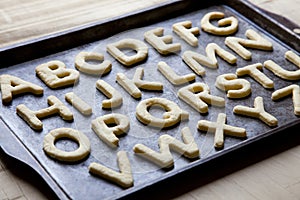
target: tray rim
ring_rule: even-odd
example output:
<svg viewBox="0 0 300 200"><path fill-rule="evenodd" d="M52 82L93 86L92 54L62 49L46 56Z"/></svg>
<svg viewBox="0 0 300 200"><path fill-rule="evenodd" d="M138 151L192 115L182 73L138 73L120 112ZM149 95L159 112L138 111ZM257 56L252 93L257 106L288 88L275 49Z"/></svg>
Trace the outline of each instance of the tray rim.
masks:
<svg viewBox="0 0 300 200"><path fill-rule="evenodd" d="M24 47L31 47L38 43L44 44L44 42L49 43L54 39L68 37L72 34L90 29L123 20L128 17L133 17L144 13L155 12L159 9L166 9L166 7L171 6L170 10L183 6L191 9L183 13L179 12L179 15L193 11L193 10L202 9L202 7L196 6L192 9L189 7L200 2L193 0L178 0L170 1L172 0L144 9L102 21L88 24L67 30L44 36L8 46L0 49L0 56L6 55L16 51L22 51ZM273 25L273 26L282 30L284 34L276 34L271 27L269 27L265 30L272 35L281 35L278 39L280 42L285 40L286 35L292 36L292 43L289 42L288 45L300 52L300 43L293 44L294 40L299 40L299 36L275 20L273 18L251 3L245 0L227 0L223 1L215 0L204 5L204 7L211 5L224 5L234 9L235 6L241 6L247 8L254 13L240 13L246 17L251 14L255 13L259 16L257 20L259 22L259 18L263 18ZM263 135L259 135L235 145L228 149L224 149L223 151L208 158L203 158L201 164L206 163L207 161L214 160L238 149L244 148L251 144L253 144L257 141L271 136L280 132L283 127L278 127L267 132ZM120 195L116 195L116 198L126 198L131 194L137 192L141 189L149 187L154 184L161 182L162 178L158 179L160 180L130 188L120 193ZM191 163L180 171L169 172L167 176L163 177L168 179L179 173L183 173L184 171L193 169L199 165L199 163ZM82 45L76 43L73 47L71 46L60 48L54 48L54 52L60 51ZM0 147L9 155L25 163L25 161L15 156L0 144ZM287 125L287 128L291 128L300 124L300 118ZM61 196L60 192L65 193L61 188L61 191L53 191L61 198L69 198L66 196ZM9 128L1 117L1 123L5 124L5 126L11 132ZM27 151L34 161L39 162L33 158L32 152ZM51 182L50 187L57 186L60 188L58 184L52 183ZM4 62L4 67L8 64L9 66L14 64ZM15 133L11 133L16 137L16 141L20 142ZM48 55L52 53L51 49L45 54ZM36 168L31 166L35 171L41 175ZM155 22L158 19L153 19L150 24ZM44 170L44 167L39 164L37 165ZM93 39L92 41L88 39L89 43L97 40ZM261 29L261 25L254 21ZM113 35L117 33L122 31L115 31ZM100 40L106 37L105 36L101 36ZM38 58L46 55L39 55ZM157 21L166 20L164 19L160 19ZM24 60L21 61L17 63L25 62ZM10 59L10 57L5 57L6 59ZM49 176L48 172L44 172ZM136 27L130 27L131 29ZM84 45L87 42L83 42ZM31 58L27 60L33 60ZM27 148L22 145L23 148ZM55 182L52 178L51 180ZM25 59L29 57L25 57Z"/></svg>
<svg viewBox="0 0 300 200"><path fill-rule="evenodd" d="M141 188L130 188L116 196L116 199L129 199L143 196L141 189L152 190L148 187L154 187L154 184L157 188L161 185L165 185L160 182L176 182L177 178L179 182L183 180L176 177L180 176L184 179L183 177L187 171L191 173L197 173L197 169L203 167L203 165L212 165L209 162L213 161L216 164L222 164L223 157L226 156L227 157L232 154L236 154L237 150L241 151L241 150L246 152L254 150L256 143L264 141L261 145L265 145L272 137L280 140L284 134L281 130L293 130L284 135L288 135L291 137L296 137L299 141L300 135L297 135L297 128L300 129L300 118L289 123L284 127L279 127L270 130L266 132L262 135L255 136L251 138L234 145L227 149L225 149L218 153L206 158L201 158L202 163L197 163L197 160L184 167L179 171L172 171L170 172L162 178L162 177L155 181L150 183L146 183L137 187ZM296 144L292 142L285 147L290 148L295 145L299 145L300 142L294 141ZM249 161L251 162L245 166L247 166L263 159L259 159L256 161ZM258 145L258 150L266 149ZM226 173L221 173L221 177L228 174ZM268 156L274 155L274 152L267 152L271 154ZM171 190L173 188L167 188ZM157 196L154 195L156 199Z"/></svg>
<svg viewBox="0 0 300 200"><path fill-rule="evenodd" d="M223 4L233 8L239 8L239 12L244 16L250 18L254 15L257 17L250 19L255 23L280 40L286 42L288 46L300 52L300 43L296 41L300 39L300 35L298 35L282 24L285 23L293 23L286 19L279 18L274 14L265 11L246 0L214 0L202 2L195 0L170 0L165 2L122 15L111 18L93 22L72 28L31 39L25 41L0 48L0 57L2 57L1 67L5 67L42 57L56 52L61 51L85 44L99 40L132 28L136 28L144 24L133 18L141 15L150 16L146 23L150 24L196 10L205 7L212 5L219 5ZM111 31L110 33L98 33L104 27L109 27ZM127 21L127 24L120 26L115 26L111 27L111 24L119 23L123 21ZM96 30L97 34L93 34L92 36L85 36L85 33L91 32L91 30ZM41 48L45 49L45 45L47 47L46 51L39 51L37 50L33 52L31 48ZM156 12L160 9L169 11L170 15L168 16L162 12ZM68 37L76 34L76 40L69 41ZM12 55L14 52L20 55L17 59ZM267 23L265 24L260 24L261 19ZM158 15L151 15L151 13L161 13ZM276 30L281 29L280 35ZM289 36L289 40L285 39ZM185 12L181 10L186 9ZM129 23L128 21L134 21Z"/></svg>
<svg viewBox="0 0 300 200"><path fill-rule="evenodd" d="M0 127L1 133L4 129L6 135L5 139L0 137L0 147L3 151L5 154L18 161L23 163L29 167L33 170L40 176L42 177L42 178L51 189L56 196L61 198L62 199L70 199L67 194L56 182L53 178L44 168L41 164L28 149L22 142L18 137L10 128L5 122L5 121L1 115L0 117ZM12 147L6 144L12 144L12 140L14 145L19 145L18 147L18 151L17 153L15 147Z"/></svg>

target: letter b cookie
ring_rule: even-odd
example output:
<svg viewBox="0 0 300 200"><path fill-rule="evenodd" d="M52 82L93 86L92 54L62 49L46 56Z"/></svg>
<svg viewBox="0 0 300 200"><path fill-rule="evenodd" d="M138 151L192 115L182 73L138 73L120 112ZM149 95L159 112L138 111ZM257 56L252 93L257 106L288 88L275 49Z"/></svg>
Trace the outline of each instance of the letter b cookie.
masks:
<svg viewBox="0 0 300 200"><path fill-rule="evenodd" d="M66 69L66 67L64 63L60 61L54 60L56 61L51 61L40 65L36 67L36 73L41 80L49 87L53 89L54 88L58 88L73 85L79 78L79 72L75 70L71 69Z"/></svg>

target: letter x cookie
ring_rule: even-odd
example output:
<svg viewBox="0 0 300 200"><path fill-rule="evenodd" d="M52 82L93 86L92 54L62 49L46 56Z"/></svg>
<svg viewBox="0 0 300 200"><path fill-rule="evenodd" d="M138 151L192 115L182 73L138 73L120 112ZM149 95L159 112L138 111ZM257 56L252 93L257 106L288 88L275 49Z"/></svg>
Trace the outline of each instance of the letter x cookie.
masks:
<svg viewBox="0 0 300 200"><path fill-rule="evenodd" d="M216 132L215 133L214 142L214 146L217 148L223 148L224 144L224 135L232 136L237 137L246 137L246 131L244 128L236 127L225 124L226 122L226 114L222 113L221 113L218 115L217 122L213 122L205 120L200 120L198 123L198 129L202 131Z"/></svg>

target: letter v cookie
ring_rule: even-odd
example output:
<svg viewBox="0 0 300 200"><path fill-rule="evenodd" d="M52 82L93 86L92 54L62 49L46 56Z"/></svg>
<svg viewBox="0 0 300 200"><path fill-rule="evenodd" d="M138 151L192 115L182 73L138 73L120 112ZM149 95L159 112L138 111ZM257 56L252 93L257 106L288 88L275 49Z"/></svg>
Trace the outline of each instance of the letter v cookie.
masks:
<svg viewBox="0 0 300 200"><path fill-rule="evenodd" d="M133 179L130 162L125 151L121 151L117 153L117 159L120 172L118 172L98 163L92 162L89 167L89 172L96 175L113 182L125 188L129 188L129 187L133 186Z"/></svg>

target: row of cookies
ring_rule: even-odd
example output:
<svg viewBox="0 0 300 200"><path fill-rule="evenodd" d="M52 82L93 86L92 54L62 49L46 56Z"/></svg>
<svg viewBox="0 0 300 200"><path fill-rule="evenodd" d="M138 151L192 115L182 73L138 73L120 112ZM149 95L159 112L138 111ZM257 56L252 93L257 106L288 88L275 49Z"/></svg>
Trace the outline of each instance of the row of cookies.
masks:
<svg viewBox="0 0 300 200"><path fill-rule="evenodd" d="M199 157L199 150L186 126L181 132L184 143L168 135L163 135L159 138L160 154L141 144L135 145L134 151L163 167L173 166L173 159L170 152L170 148L181 153L186 157L195 158ZM157 98L142 100L137 107L136 117L143 123L161 127L171 125L188 116L175 104L167 99ZM213 42L206 47L207 57L192 51L187 51L182 54L183 61L198 75L203 76L206 71L201 65L215 69L218 65L216 58L216 53L230 64L236 63L237 58ZM79 142L79 148L72 153L79 159L86 157L90 152L89 143L81 133L72 129L61 128L53 130L45 136L44 149L47 154L57 159L62 153L65 157L64 161L72 160L72 156L67 153L56 148L53 142L61 137L66 137ZM79 79L79 74L76 70L66 69L65 64L57 60L42 64L36 68L37 75L51 88L57 88L72 85ZM107 46L107 51L117 60L124 65L131 66L146 59L148 48L144 42L133 39L124 39ZM198 82L180 89L177 96L202 113L207 112L207 103L213 102L216 106L225 106L225 100L209 94L209 86ZM72 120L69 110L61 101L54 96L48 96L50 107L36 111L32 111L22 104L17 107L17 113L37 130L42 128L42 122L38 119L57 112L64 120ZM118 116L114 113L114 116L106 115L95 119L92 123L92 128L103 141L107 140L117 146L115 135L128 131L129 123L125 116ZM133 178L131 173L130 164L125 152L121 151L117 154L121 173L117 172L97 163L90 163L89 171L116 182L124 187L130 187L133 183ZM225 38L225 44L243 58L247 60L251 58L251 53L245 47L267 50L272 50L272 44L252 30L247 30L246 35L249 39L230 37ZM43 92L42 88L17 77L8 75L1 75L0 79L3 103L12 101L12 95L30 92L40 96ZM129 79L126 74L118 73L116 79L119 84L134 98L141 98L140 88L148 90L163 90L163 85L158 82L151 82L143 80L144 68L137 68L133 79ZM87 52L82 52L75 58L75 66L79 71L89 74L105 74L109 72L112 66L110 61L104 59L102 54ZM225 125L226 115L220 113L216 122L201 120L198 124L198 130L215 130L215 147L222 147L224 139L224 134L245 137L246 133L245 129ZM228 91L228 98L241 98L250 94L251 85L244 79L239 79L233 74L223 74L216 79L216 87ZM238 21L233 16L219 21L219 26L230 25L226 27L216 27L211 24L210 20L224 17L224 15L213 12L206 15L201 21L201 26L204 31L217 35L230 35L237 31ZM163 35L164 28L157 28L145 33L145 40L161 54L166 55L180 50L180 43L172 44L172 37ZM256 97L254 108L242 106L235 107L234 112L262 119L271 126L277 125L276 118L264 111L262 98ZM122 97L119 92L103 80L97 80L96 87L109 99L102 102L102 108L111 108L120 106L122 102ZM189 20L173 25L173 31L186 41L192 46L197 46L198 42L193 36L199 34L199 29L191 26ZM180 85L195 80L195 73L182 76L177 75L166 62L158 62L158 69L171 83ZM272 88L273 84L260 70L262 65L255 64L237 70L236 75L240 76L248 74L267 88ZM285 70L272 61L265 61L264 66L283 79L294 80L299 80L299 71L291 72ZM293 85L281 90L275 91L272 96L277 99L293 93L295 112L299 114L299 86ZM151 117L147 111L149 104L159 104L167 110L168 117L176 116L169 125L165 120ZM65 96L67 101L71 103L85 115L90 115L92 111L90 106L84 102L73 93L69 93ZM286 54L287 59L299 66L299 58L294 52ZM133 56L127 56L121 50L125 48L134 49L137 53ZM101 64L96 66L88 63L89 59L100 60ZM107 126L111 121L115 121L120 120L116 127ZM199 101L206 105L199 108ZM106 138L115 137L112 142Z"/></svg>

